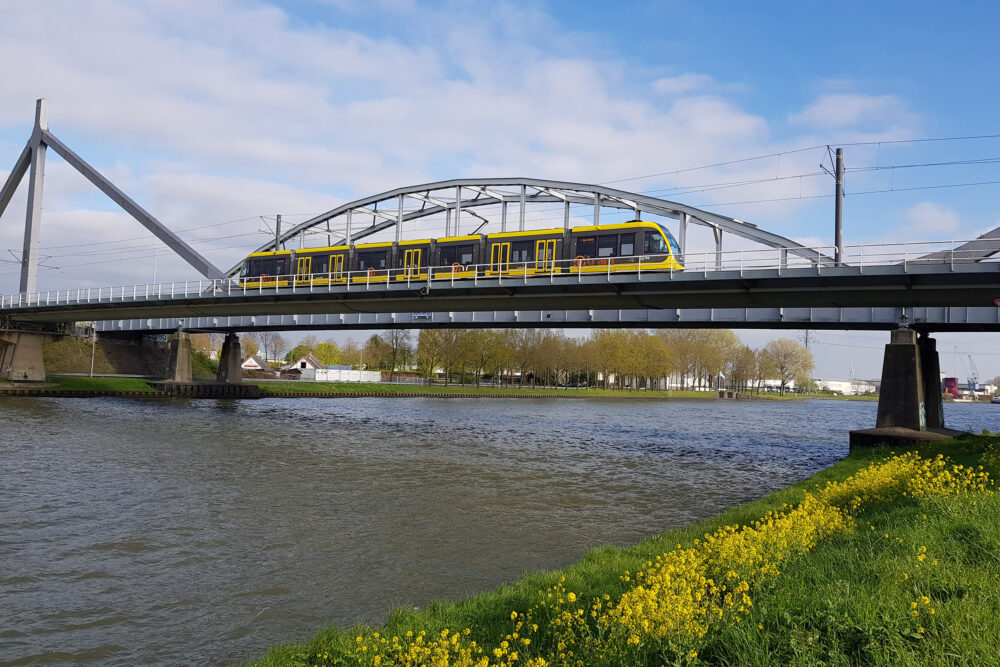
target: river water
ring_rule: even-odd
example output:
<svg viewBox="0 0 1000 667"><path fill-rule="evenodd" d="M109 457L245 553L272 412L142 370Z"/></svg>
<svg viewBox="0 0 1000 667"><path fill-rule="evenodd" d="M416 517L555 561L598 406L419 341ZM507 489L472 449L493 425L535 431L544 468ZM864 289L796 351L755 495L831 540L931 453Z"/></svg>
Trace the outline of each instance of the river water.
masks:
<svg viewBox="0 0 1000 667"><path fill-rule="evenodd" d="M305 640L325 625L381 621L395 605L415 605L486 590L530 571L565 566L601 544L627 545L670 528L699 520L802 479L847 455L847 430L874 425L876 403L843 401L751 402L584 399L269 399L245 402L3 398L0 405L0 664L204 664L248 660L273 643ZM946 422L953 428L995 429L1000 420L997 405L947 405Z"/></svg>

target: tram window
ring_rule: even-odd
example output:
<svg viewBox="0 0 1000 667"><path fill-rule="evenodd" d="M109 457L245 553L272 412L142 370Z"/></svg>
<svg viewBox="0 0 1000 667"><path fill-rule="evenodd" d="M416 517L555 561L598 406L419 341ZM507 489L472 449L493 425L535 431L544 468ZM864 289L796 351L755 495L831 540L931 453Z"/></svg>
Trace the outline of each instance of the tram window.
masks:
<svg viewBox="0 0 1000 667"><path fill-rule="evenodd" d="M511 248L511 262L520 263L533 261L532 253L533 249L533 242L529 241L523 242L513 242Z"/></svg>
<svg viewBox="0 0 1000 667"><path fill-rule="evenodd" d="M668 253L669 249L660 233L655 231L647 231L645 238L645 253Z"/></svg>
<svg viewBox="0 0 1000 667"><path fill-rule="evenodd" d="M358 252L358 270L366 270L370 268L375 269L386 269L387 252L383 250L381 251L366 251Z"/></svg>
<svg viewBox="0 0 1000 667"><path fill-rule="evenodd" d="M598 237L598 257L613 257L617 248L618 242L618 235L602 235Z"/></svg>
<svg viewBox="0 0 1000 667"><path fill-rule="evenodd" d="M620 256L630 256L634 255L634 244L635 234L622 234L620 238Z"/></svg>
<svg viewBox="0 0 1000 667"><path fill-rule="evenodd" d="M267 273L280 276L283 275L287 275L289 272L287 268L288 258L278 258L274 260L273 268L274 268L273 272L269 272Z"/></svg>
<svg viewBox="0 0 1000 667"><path fill-rule="evenodd" d="M328 256L318 256L313 258L314 262L312 266L312 272L322 274L328 272L329 261Z"/></svg>
<svg viewBox="0 0 1000 667"><path fill-rule="evenodd" d="M596 255L597 241L596 237L581 237L577 243L577 255L584 257L593 257Z"/></svg>
<svg viewBox="0 0 1000 667"><path fill-rule="evenodd" d="M440 254L440 264L443 266L450 266L455 264L468 265L473 263L473 254L474 246L470 244L469 245L451 246L447 246L441 247Z"/></svg>

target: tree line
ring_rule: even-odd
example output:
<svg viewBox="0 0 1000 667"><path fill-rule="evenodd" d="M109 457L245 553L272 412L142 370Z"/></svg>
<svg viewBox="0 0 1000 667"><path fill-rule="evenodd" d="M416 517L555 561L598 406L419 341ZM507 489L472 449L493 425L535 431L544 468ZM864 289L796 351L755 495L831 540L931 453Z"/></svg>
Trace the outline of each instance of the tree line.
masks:
<svg viewBox="0 0 1000 667"><path fill-rule="evenodd" d="M339 347L333 340L319 341L310 334L293 348L278 334L267 332L242 336L245 355L263 350L269 359L285 358L290 363L310 353L323 363L396 372L416 372L430 379L464 383L533 386L546 385L597 386L620 389L666 388L670 386L697 387L743 391L760 390L766 380L777 380L782 394L793 381L800 387L807 386L814 363L811 352L799 342L786 338L775 339L759 350L748 347L731 330L681 329L597 329L587 338L574 337L554 329L423 329L415 335L407 330L393 330L370 336L362 345L350 339Z"/></svg>

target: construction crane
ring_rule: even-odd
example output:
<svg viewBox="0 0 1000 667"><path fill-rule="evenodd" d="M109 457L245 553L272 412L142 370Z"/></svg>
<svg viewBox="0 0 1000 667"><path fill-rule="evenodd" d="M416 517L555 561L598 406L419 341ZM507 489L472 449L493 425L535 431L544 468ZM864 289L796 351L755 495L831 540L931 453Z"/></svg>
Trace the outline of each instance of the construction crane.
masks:
<svg viewBox="0 0 1000 667"><path fill-rule="evenodd" d="M968 381L970 390L975 397L978 387L979 379L978 374L978 370L971 355L968 355L969 367Z"/></svg>
<svg viewBox="0 0 1000 667"><path fill-rule="evenodd" d="M977 391L979 379L978 374L978 370L971 354L964 355L968 358L968 367L961 357L958 347L954 345L955 354L962 366L967 378L968 390L973 396L977 396Z"/></svg>

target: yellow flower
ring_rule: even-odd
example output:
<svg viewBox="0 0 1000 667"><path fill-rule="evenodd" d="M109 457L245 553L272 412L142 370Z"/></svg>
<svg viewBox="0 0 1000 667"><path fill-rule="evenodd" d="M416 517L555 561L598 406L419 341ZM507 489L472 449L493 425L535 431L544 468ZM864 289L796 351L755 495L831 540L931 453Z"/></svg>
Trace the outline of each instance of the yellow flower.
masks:
<svg viewBox="0 0 1000 667"><path fill-rule="evenodd" d="M571 602L575 602L577 598L574 592L569 592L567 596L568 600Z"/></svg>
<svg viewBox="0 0 1000 667"><path fill-rule="evenodd" d="M512 611L510 617L511 620L516 620L518 615L516 611Z"/></svg>

